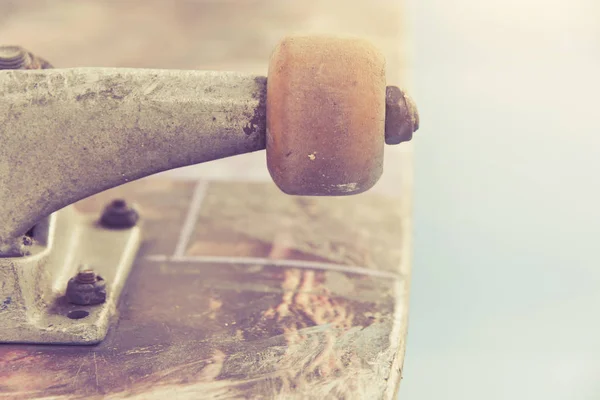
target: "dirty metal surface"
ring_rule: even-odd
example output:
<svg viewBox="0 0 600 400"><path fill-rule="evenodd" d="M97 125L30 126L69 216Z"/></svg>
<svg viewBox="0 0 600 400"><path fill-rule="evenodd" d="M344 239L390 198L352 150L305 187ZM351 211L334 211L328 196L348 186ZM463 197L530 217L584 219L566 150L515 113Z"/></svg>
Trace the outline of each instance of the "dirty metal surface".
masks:
<svg viewBox="0 0 600 400"><path fill-rule="evenodd" d="M70 206L52 215L45 229L48 238L42 243L35 234L29 257L16 257L0 258L0 343L56 343L89 344L100 342L106 335L120 296L140 244L140 229L136 227L124 230L105 229L97 223L98 217L97 213L79 214ZM69 303L65 297L67 283L78 271L82 264L88 265L109 282L107 300L94 306L79 306ZM83 319L72 319L76 314L84 312L87 316ZM44 230L42 226L36 225L35 232Z"/></svg>
<svg viewBox="0 0 600 400"><path fill-rule="evenodd" d="M97 213L110 198L123 197L140 205L144 240L118 308L121 316L100 345L83 347L12 345L0 345L0 398L21 399L135 398L140 399L334 398L359 399L393 398L400 380L406 327L409 263L407 251L409 218L406 204L369 193L344 198L309 198L284 196L273 184L174 181L149 178L116 188L78 203L78 209Z"/></svg>
<svg viewBox="0 0 600 400"><path fill-rule="evenodd" d="M157 172L263 149L265 145L265 114L266 78L248 74L220 72L92 68L34 71L0 71L0 211L0 245L24 234L40 219L76 201L101 191Z"/></svg>

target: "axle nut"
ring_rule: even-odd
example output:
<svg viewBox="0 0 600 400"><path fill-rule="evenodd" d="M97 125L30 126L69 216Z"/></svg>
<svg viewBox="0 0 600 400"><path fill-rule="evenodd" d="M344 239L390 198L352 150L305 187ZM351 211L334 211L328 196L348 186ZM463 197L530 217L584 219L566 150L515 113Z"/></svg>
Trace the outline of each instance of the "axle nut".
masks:
<svg viewBox="0 0 600 400"><path fill-rule="evenodd" d="M393 145L412 140L413 132L419 129L419 117L416 105L413 100L400 89L394 86L388 86L386 89L386 106L385 129L385 142L389 145Z"/></svg>

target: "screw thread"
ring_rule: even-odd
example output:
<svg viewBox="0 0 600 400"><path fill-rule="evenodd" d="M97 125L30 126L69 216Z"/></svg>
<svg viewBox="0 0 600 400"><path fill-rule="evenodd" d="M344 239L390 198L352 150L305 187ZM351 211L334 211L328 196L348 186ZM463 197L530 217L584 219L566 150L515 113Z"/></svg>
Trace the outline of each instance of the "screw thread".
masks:
<svg viewBox="0 0 600 400"><path fill-rule="evenodd" d="M0 70L13 69L19 69L27 66L31 61L31 57L28 55L30 54L20 47L16 46L0 46Z"/></svg>
<svg viewBox="0 0 600 400"><path fill-rule="evenodd" d="M76 278L77 282L84 284L92 284L96 282L96 275L94 271L90 270L83 270L78 273Z"/></svg>

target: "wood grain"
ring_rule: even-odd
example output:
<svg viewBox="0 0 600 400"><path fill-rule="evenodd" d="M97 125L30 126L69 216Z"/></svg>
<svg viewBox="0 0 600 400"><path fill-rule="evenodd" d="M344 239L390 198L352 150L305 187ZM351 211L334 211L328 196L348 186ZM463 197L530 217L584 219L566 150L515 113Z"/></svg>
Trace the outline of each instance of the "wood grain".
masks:
<svg viewBox="0 0 600 400"><path fill-rule="evenodd" d="M47 398L162 398L170 395L180 399L215 398L229 399L246 398L337 398L352 399L391 398L400 378L391 369L402 356L406 278L401 272L402 255L388 242L402 240L403 216L397 201L365 194L359 202L346 198L306 198L285 196L272 184L230 183L204 183L206 192L202 199L193 196L198 183L146 179L108 191L78 204L80 211L97 212L112 197L123 197L140 205L145 239L119 306L120 315L103 344L91 347L4 345L0 347L0 398L22 399ZM183 255L173 255L188 215L197 216Z"/></svg>

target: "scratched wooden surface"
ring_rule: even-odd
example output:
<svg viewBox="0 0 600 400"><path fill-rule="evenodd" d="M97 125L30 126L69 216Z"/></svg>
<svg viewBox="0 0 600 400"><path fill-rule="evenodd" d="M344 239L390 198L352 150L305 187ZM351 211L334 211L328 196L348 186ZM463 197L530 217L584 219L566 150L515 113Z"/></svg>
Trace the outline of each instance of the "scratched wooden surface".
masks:
<svg viewBox="0 0 600 400"><path fill-rule="evenodd" d="M407 274L400 245L406 234L406 210L397 200L368 194L347 198L306 198L285 196L271 184L173 181L149 179L122 186L86 200L76 206L84 212L97 212L112 197L124 197L138 204L143 218L144 241L119 307L120 314L104 343L91 347L0 345L0 398L21 399L54 398L94 398L183 399L216 398L320 399L327 398L362 399L393 398L399 381L405 326Z"/></svg>

